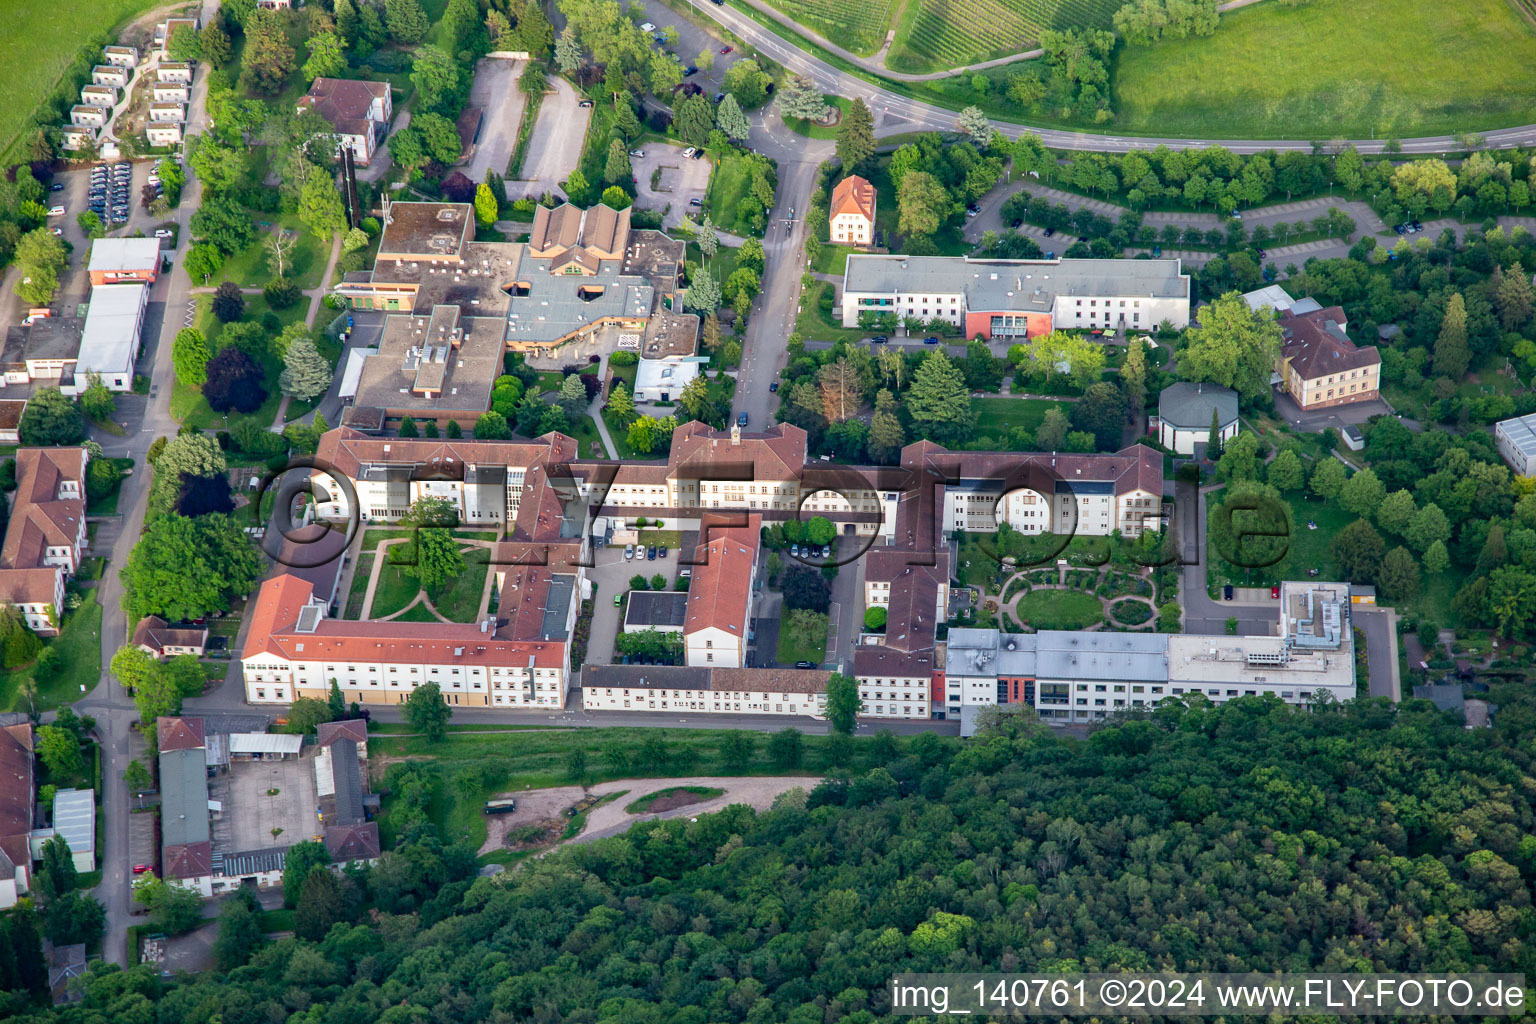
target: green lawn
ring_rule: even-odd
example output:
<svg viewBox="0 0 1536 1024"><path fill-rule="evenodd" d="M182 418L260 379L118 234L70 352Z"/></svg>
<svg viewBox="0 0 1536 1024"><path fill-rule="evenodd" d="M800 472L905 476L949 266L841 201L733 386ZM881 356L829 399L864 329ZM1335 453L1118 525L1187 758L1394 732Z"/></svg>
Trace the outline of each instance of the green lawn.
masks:
<svg viewBox="0 0 1536 1024"><path fill-rule="evenodd" d="M836 139L840 123L831 125L823 125L807 119L798 119L786 118L785 123L792 130L799 134L816 139ZM829 105L837 107L845 117L851 108L851 100L840 96L824 95L825 100Z"/></svg>
<svg viewBox="0 0 1536 1024"><path fill-rule="evenodd" d="M978 430L990 436L1001 436L1015 427L1023 426L1032 432L1037 429L1051 408L1062 408L1063 414L1068 411L1062 403L1041 399L1032 399L1003 396L999 397L971 397L972 407L977 414Z"/></svg>
<svg viewBox="0 0 1536 1024"><path fill-rule="evenodd" d="M751 185L755 165L754 160L740 154L726 157L713 166L706 198L706 208L714 224L719 229L740 235L759 234L738 213Z"/></svg>
<svg viewBox="0 0 1536 1024"><path fill-rule="evenodd" d="M587 784L625 778L657 778L702 774L783 776L804 772L814 777L826 771L826 735L805 734L803 768L787 772L770 763L762 737L756 737L754 756L745 764L726 764L720 748L731 731L709 729L587 728L572 730L510 730L486 735L452 731L440 742L373 734L370 738L370 754L383 758L408 757L435 761L440 766L427 812L450 841L465 837L479 845L486 837L483 802L494 794L571 784L566 771L567 755L574 748L586 752ZM854 737L852 761L846 767L856 775L870 769L871 740L867 737ZM380 822L386 849L398 834L390 813L396 796L386 792ZM642 744L660 739L668 755L655 765L638 763ZM612 770L609 752L622 752L631 761L620 770ZM456 778L461 773L479 783L460 792Z"/></svg>
<svg viewBox="0 0 1536 1024"><path fill-rule="evenodd" d="M813 269L818 273L841 275L845 273L848 256L862 250L855 247L823 244L813 265Z"/></svg>
<svg viewBox="0 0 1536 1024"><path fill-rule="evenodd" d="M831 283L817 280L804 290L794 329L806 340L836 341L846 339L854 342L868 336L869 332L856 328L844 328L841 323L841 308L833 301L829 311L824 305L823 295L835 295L836 289Z"/></svg>
<svg viewBox="0 0 1536 1024"><path fill-rule="evenodd" d="M117 513L118 500L122 484L121 479L110 493L100 498L88 498L87 513L91 515L113 515ZM125 471L131 469L135 462L130 458L119 458L113 460Z"/></svg>
<svg viewBox="0 0 1536 1024"><path fill-rule="evenodd" d="M38 687L35 701L39 710L55 707L81 699L81 685L88 691L96 685L101 676L100 643L101 608L97 601L95 589L84 591L84 602L73 612L67 613L59 636L44 642L58 649L62 667L55 679ZM27 666L10 671L0 671L0 711L25 711L29 705L25 691L33 676L32 666Z"/></svg>
<svg viewBox="0 0 1536 1024"><path fill-rule="evenodd" d="M228 258L218 274L209 283L214 286L229 280L242 287L263 287L277 276L268 258L266 240L278 228L294 233L297 242L285 261L285 276L298 282L303 289L319 287L331 247L304 227L296 213L266 220L273 216L253 211L251 215L257 227L257 238L244 249ZM308 301L304 298L300 303L307 311Z"/></svg>
<svg viewBox="0 0 1536 1024"><path fill-rule="evenodd" d="M427 593L443 615L454 621L471 623L477 615L489 564L489 552L483 548L475 547L464 552L465 569L444 588ZM381 571L370 615L373 619L383 618L411 605L422 588L416 578L408 572L408 567L391 563L385 565ZM407 621L438 621L423 607L419 607L401 618ZM366 579L359 588L355 579L352 592L366 591Z"/></svg>
<svg viewBox="0 0 1536 1024"><path fill-rule="evenodd" d="M1208 542L1208 582L1213 591L1221 585L1229 583L1239 586L1272 586L1284 580L1306 580L1309 568L1319 569L1319 578L1327 580L1342 578L1330 550L1330 541L1344 528L1357 518L1334 503L1306 496L1300 492L1289 492L1283 495L1291 506L1294 528L1285 557L1275 565L1250 569L1232 565ZM1309 528L1308 523L1316 523L1316 529Z"/></svg>
<svg viewBox="0 0 1536 1024"><path fill-rule="evenodd" d="M464 552L465 570L457 576L440 592L433 595L433 601L441 614L454 621L468 623L476 620L489 568L489 551L484 548L476 547Z"/></svg>
<svg viewBox="0 0 1536 1024"><path fill-rule="evenodd" d="M781 619L775 657L778 664L791 666L800 661L808 661L819 665L825 659L826 636L810 637L799 635L788 628Z"/></svg>
<svg viewBox="0 0 1536 1024"><path fill-rule="evenodd" d="M1097 597L1080 591L1056 589L1035 589L1020 598L1017 605L1017 616L1020 622L1036 629L1080 630L1103 621L1102 605Z"/></svg>
<svg viewBox="0 0 1536 1024"><path fill-rule="evenodd" d="M1507 0L1465 0L1449 5L1411 0L1313 0L1300 7L1268 2L1224 15L1214 37L1170 40L1151 47L1121 47L1113 75L1117 130L1225 138L1414 136L1525 124L1536 107L1536 35Z"/></svg>
<svg viewBox="0 0 1536 1024"><path fill-rule="evenodd" d="M266 375L267 398L255 412L248 414L234 413L226 416L211 409L198 389L179 381L174 382L170 405L172 415L183 423L203 429L228 429L243 420L251 419L266 427L273 423L282 397L277 383L283 366L277 359L270 357L260 360ZM218 340L224 326L211 312L211 296L205 294L196 296L198 306L195 324L206 336L215 352L219 346ZM242 320L259 321L270 308L261 295L246 296L246 305ZM283 326L303 320L308 311L308 300L301 300L288 310L272 310Z"/></svg>
<svg viewBox="0 0 1536 1024"><path fill-rule="evenodd" d="M0 114L0 153L9 165L17 157L9 149L36 109L53 90L80 50L97 41L104 44L115 42L115 27L155 5L147 0L59 0L53 3L23 2L6 4L5 17L0 20L0 54L5 55L0 76L4 83L5 111ZM101 62L96 46L92 44L93 64Z"/></svg>

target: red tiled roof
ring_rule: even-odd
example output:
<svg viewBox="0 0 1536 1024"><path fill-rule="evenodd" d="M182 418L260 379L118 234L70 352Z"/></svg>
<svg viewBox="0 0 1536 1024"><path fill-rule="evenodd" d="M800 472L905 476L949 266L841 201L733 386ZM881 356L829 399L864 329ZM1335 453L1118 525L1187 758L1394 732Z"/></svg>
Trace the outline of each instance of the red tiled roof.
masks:
<svg viewBox="0 0 1536 1024"><path fill-rule="evenodd" d="M23 448L16 452L18 486L14 496L9 526L0 550L0 569L29 569L41 567L48 546L74 546L85 516L84 470L88 457L83 448ZM80 497L59 497L60 483L70 480L77 484Z"/></svg>
<svg viewBox="0 0 1536 1024"><path fill-rule="evenodd" d="M702 542L696 550L684 631L687 635L712 626L745 638L747 630L747 614L762 520L760 515L749 514L746 526L721 526L722 518L706 514L701 519L700 537Z"/></svg>
<svg viewBox="0 0 1536 1024"><path fill-rule="evenodd" d="M209 630L196 628L178 629L170 628L165 620L157 616L147 616L137 623L132 638L132 643L150 650L157 655L162 654L166 647L206 647Z"/></svg>
<svg viewBox="0 0 1536 1024"><path fill-rule="evenodd" d="M211 841L166 847L163 852L163 866L164 877L168 879L188 879L211 875L212 869L212 858Z"/></svg>
<svg viewBox="0 0 1536 1024"><path fill-rule="evenodd" d="M206 744L204 721L201 717L159 717L156 722L158 746L160 752L203 748Z"/></svg>
<svg viewBox="0 0 1536 1024"><path fill-rule="evenodd" d="M828 219L833 219L844 213L859 214L873 223L875 216L876 191L869 181L857 175L850 175L837 183L833 190Z"/></svg>
<svg viewBox="0 0 1536 1024"><path fill-rule="evenodd" d="M380 856L381 846L377 822L365 822L360 824L332 826L326 828L323 833L324 843L334 863L343 864L357 860L370 860Z"/></svg>
<svg viewBox="0 0 1536 1024"><path fill-rule="evenodd" d="M560 463L576 458L577 445L574 439L559 433L546 434L535 442L517 442L425 439L375 438L349 428L339 428L323 434L316 457L322 465L328 464L355 480L362 466L370 464L418 467L422 471L445 476L461 475L466 465L519 466Z"/></svg>
<svg viewBox="0 0 1536 1024"><path fill-rule="evenodd" d="M24 723L0 728L0 850L12 863L12 868L30 869L29 837L33 824L33 805L35 797L32 725Z"/></svg>
<svg viewBox="0 0 1536 1024"><path fill-rule="evenodd" d="M1282 357L1289 361L1291 367L1303 380L1313 380L1326 375L1380 364L1380 357L1376 346L1357 347L1346 335L1347 319L1341 307L1333 306L1297 315L1289 311L1280 317L1279 323L1284 335Z"/></svg>
<svg viewBox="0 0 1536 1024"><path fill-rule="evenodd" d="M365 743L367 739L367 723L360 719L348 719L348 720L320 723L317 729L317 746L326 748L338 740L350 740L357 743Z"/></svg>
<svg viewBox="0 0 1536 1024"><path fill-rule="evenodd" d="M280 630L290 628L297 623L300 610L308 604L313 593L313 585L296 575L284 572L263 582L250 611L250 624L242 657L247 659L267 652L285 658L285 652L273 642L273 635Z"/></svg>
<svg viewBox="0 0 1536 1024"><path fill-rule="evenodd" d="M776 481L799 480L805 464L806 448L806 431L792 424L780 423L763 432L741 432L738 444L730 431L716 431L698 420L680 426L674 431L669 468L669 476L689 478L711 478L711 469L727 466L751 466L753 480Z"/></svg>

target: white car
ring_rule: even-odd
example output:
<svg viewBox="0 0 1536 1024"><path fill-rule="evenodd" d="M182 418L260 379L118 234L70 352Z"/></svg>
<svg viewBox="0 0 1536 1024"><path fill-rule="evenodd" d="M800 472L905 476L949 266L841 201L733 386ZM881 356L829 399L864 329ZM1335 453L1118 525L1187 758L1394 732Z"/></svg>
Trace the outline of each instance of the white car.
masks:
<svg viewBox="0 0 1536 1024"><path fill-rule="evenodd" d="M173 233L171 230L162 228L156 230L155 235L156 238L167 238L172 237Z"/></svg>
<svg viewBox="0 0 1536 1024"><path fill-rule="evenodd" d="M66 211L64 205L56 205L48 209L47 216L51 217L64 215Z"/></svg>
<svg viewBox="0 0 1536 1024"><path fill-rule="evenodd" d="M683 151L683 158L692 158L697 151L695 147L689 147Z"/></svg>
<svg viewBox="0 0 1536 1024"><path fill-rule="evenodd" d="M634 158L644 158L645 154L644 150L637 149L637 150L630 151L629 155Z"/></svg>
<svg viewBox="0 0 1536 1024"><path fill-rule="evenodd" d="M647 33L655 32L656 27L653 23L647 22L640 26L642 30Z"/></svg>

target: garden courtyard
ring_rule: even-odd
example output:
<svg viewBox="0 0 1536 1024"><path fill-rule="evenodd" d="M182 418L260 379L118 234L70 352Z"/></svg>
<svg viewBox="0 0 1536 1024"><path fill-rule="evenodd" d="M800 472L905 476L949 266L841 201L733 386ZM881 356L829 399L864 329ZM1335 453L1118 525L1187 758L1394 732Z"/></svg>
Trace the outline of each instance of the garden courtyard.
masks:
<svg viewBox="0 0 1536 1024"><path fill-rule="evenodd" d="M349 619L414 622L474 623L487 615L492 605L495 576L490 572L490 557L496 541L495 532L454 530L448 531L464 562L463 570L438 587L424 587L415 575L415 566L410 556L413 531L403 529L365 530L349 588L344 616Z"/></svg>

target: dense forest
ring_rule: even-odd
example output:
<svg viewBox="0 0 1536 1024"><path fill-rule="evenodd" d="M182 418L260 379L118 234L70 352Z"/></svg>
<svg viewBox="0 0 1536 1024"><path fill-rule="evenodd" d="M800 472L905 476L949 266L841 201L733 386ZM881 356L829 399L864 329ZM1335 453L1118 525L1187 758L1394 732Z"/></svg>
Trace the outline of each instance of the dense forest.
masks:
<svg viewBox="0 0 1536 1024"><path fill-rule="evenodd" d="M1513 690L1492 694L1502 708L1492 729L1471 731L1423 701L1294 707L1250 697L1214 709L1200 698L1174 699L1075 741L1019 716L999 716L979 738L961 743L929 735L865 744L885 762L786 796L766 814L735 807L719 814L640 825L626 835L558 852L495 878L474 879L474 863L419 824L371 873L305 883L297 937L264 944L229 927L218 948L229 969L168 982L147 969L94 968L78 1007L32 1011L38 1020L123 1023L200 1021L329 1024L501 1022L867 1022L887 1019L884 986L893 970L1324 970L1369 972L1489 969L1536 974L1529 883L1536 870L1532 700ZM312 885L335 922L304 917ZM20 995L0 1016L27 1014Z"/></svg>

